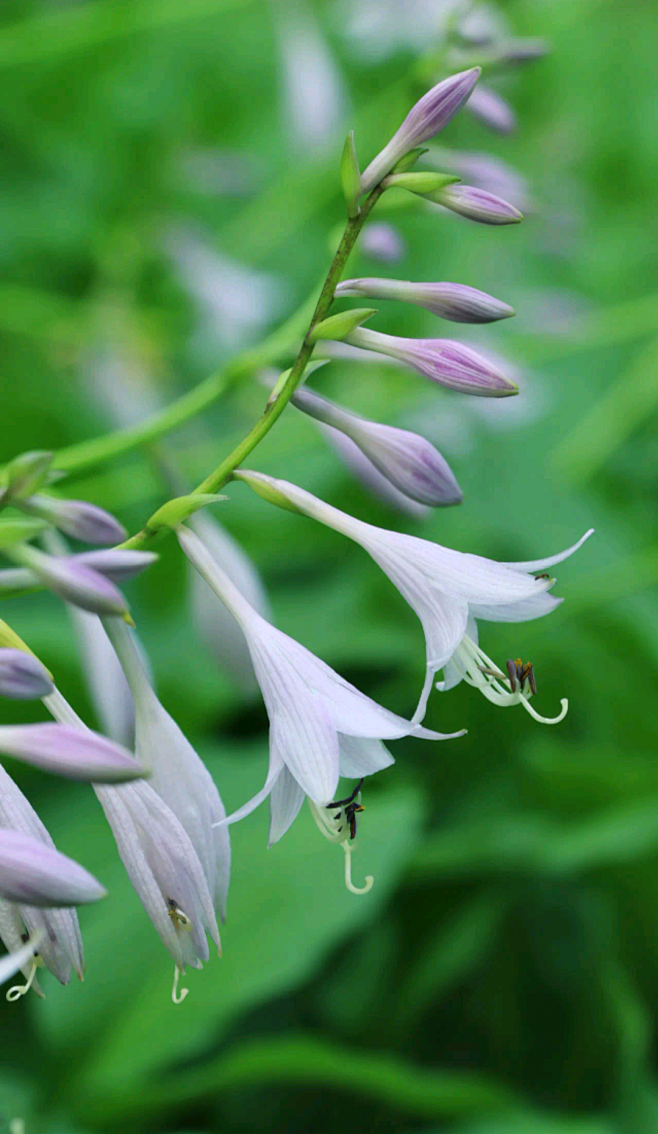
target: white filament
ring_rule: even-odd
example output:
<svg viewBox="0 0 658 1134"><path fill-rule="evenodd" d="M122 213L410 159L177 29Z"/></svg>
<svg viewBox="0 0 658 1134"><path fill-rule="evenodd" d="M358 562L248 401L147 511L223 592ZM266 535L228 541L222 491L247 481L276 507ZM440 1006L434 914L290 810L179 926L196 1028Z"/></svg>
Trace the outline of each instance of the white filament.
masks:
<svg viewBox="0 0 658 1134"><path fill-rule="evenodd" d="M38 965L36 959L33 959L30 974L25 984L13 986L6 992L6 1000L11 1003L15 1002L28 993L34 980Z"/></svg>
<svg viewBox="0 0 658 1134"><path fill-rule="evenodd" d="M524 694L519 685L516 690L512 690L510 680L501 673L496 665L468 635L464 635L452 659L464 680L473 687L478 688L491 703L504 707L519 704L538 722L546 724L556 724L563 720L568 710L568 702L566 698L561 699L561 711L557 716L550 718L541 715L529 704L529 695ZM442 683L438 683L436 687L441 688Z"/></svg>
<svg viewBox="0 0 658 1134"><path fill-rule="evenodd" d="M172 991L172 1000L175 1005L181 1004L186 998L190 989L182 988L179 993L178 988L179 980L182 975L182 970L175 964L174 977Z"/></svg>
<svg viewBox="0 0 658 1134"><path fill-rule="evenodd" d="M308 800L312 816L319 830L327 840L335 844L342 844L345 855L345 885L350 892L358 895L367 893L371 890L374 883L373 875L366 875L364 887L356 887L352 881L351 870L351 856L355 846L355 840L349 840L349 825L344 819L342 831L338 829L340 816L336 820L325 807L320 807L309 798Z"/></svg>

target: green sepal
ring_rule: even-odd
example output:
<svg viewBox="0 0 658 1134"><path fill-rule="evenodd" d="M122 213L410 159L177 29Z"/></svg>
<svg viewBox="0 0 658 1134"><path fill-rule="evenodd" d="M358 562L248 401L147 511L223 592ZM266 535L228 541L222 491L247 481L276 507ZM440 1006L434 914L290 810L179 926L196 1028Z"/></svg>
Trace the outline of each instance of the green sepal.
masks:
<svg viewBox="0 0 658 1134"><path fill-rule="evenodd" d="M267 502L275 505L281 508L298 514L302 514L299 508L292 504L284 494L267 482L260 480L257 475L252 476L249 470L244 470L237 469L234 473L234 478L246 482L253 491Z"/></svg>
<svg viewBox="0 0 658 1134"><path fill-rule="evenodd" d="M30 540L50 526L46 520L27 518L0 520L0 548L8 548L15 544Z"/></svg>
<svg viewBox="0 0 658 1134"><path fill-rule="evenodd" d="M309 336L309 341L313 343L323 339L342 340L355 329L377 312L377 309L351 309L326 318L314 327Z"/></svg>
<svg viewBox="0 0 658 1134"><path fill-rule="evenodd" d="M14 458L8 465L5 473L7 488L7 500L23 499L37 492L45 482L55 453L47 451L28 451Z"/></svg>
<svg viewBox="0 0 658 1134"><path fill-rule="evenodd" d="M175 498L169 501L160 508L151 516L146 525L146 528L150 533L162 528L175 528L182 523L193 513L210 504L228 499L225 495L195 493Z"/></svg>
<svg viewBox="0 0 658 1134"><path fill-rule="evenodd" d="M420 195L427 195L438 191L453 183L460 181L460 177L450 174L431 171L424 171L420 172L396 173L389 175L385 180L386 187L398 187Z"/></svg>
<svg viewBox="0 0 658 1134"><path fill-rule="evenodd" d="M280 394L292 371L292 367L281 373L272 389L267 403L266 410L270 409ZM304 371L303 381L315 371L326 364L331 360L327 359L319 360L315 359L308 363Z"/></svg>
<svg viewBox="0 0 658 1134"><path fill-rule="evenodd" d="M427 147L416 147L399 160L390 173L395 174L405 172L411 168L419 159L423 155L429 151Z"/></svg>
<svg viewBox="0 0 658 1134"><path fill-rule="evenodd" d="M360 170L354 142L354 131L350 131L346 139L341 160L340 173L342 189L347 206L348 217L351 219L357 216L359 212L359 198L361 194L360 185Z"/></svg>

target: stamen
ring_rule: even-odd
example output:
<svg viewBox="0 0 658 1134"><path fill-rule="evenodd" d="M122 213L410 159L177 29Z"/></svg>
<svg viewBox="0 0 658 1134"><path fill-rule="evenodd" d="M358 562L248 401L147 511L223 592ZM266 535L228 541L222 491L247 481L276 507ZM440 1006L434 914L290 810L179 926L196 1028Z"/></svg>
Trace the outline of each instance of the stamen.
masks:
<svg viewBox="0 0 658 1134"><path fill-rule="evenodd" d="M366 894L372 889L374 882L374 877L370 875L365 876L365 885L362 887L358 887L353 884L351 874L351 860L352 848L349 842L345 841L343 847L345 854L345 883L348 890L352 893L359 895Z"/></svg>
<svg viewBox="0 0 658 1134"><path fill-rule="evenodd" d="M180 928L188 932L192 932L192 921L177 904L175 900L170 898L168 901L168 909L169 915L176 928Z"/></svg>
<svg viewBox="0 0 658 1134"><path fill-rule="evenodd" d="M179 979L183 974L179 967L175 964L174 977L172 991L172 1000L175 1005L181 1004L186 998L190 989L182 988L179 993L178 988Z"/></svg>
<svg viewBox="0 0 658 1134"><path fill-rule="evenodd" d="M536 721L546 724L556 724L563 720L568 710L568 699L561 699L561 712L554 718L543 717L529 704L529 697L538 691L532 663L524 663L519 659L509 659L506 664L508 677L504 676L482 650L468 635L464 635L459 647L453 656L453 660L467 683L476 688L492 703L505 707L521 703L526 710Z"/></svg>
<svg viewBox="0 0 658 1134"><path fill-rule="evenodd" d="M519 694L519 701L530 715L538 722L551 725L559 723L564 719L568 711L568 699L564 698L560 700L561 708L560 712L555 718L550 718L540 715L529 702L523 694Z"/></svg>
<svg viewBox="0 0 658 1134"><path fill-rule="evenodd" d="M33 960L29 977L24 985L16 985L9 989L6 994L6 1000L11 1003L15 1002L28 993L33 983L38 966L36 960Z"/></svg>

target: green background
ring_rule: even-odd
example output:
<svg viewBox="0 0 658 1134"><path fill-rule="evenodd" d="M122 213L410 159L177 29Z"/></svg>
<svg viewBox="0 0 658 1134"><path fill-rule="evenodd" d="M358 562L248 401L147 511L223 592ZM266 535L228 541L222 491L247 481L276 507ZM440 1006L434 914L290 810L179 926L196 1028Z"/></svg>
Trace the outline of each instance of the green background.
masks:
<svg viewBox="0 0 658 1134"><path fill-rule="evenodd" d="M469 727L459 742L392 744L397 764L369 784L354 872L377 876L372 894L357 899L341 887L342 855L320 839L306 810L277 848L267 852L265 808L233 829L234 870L222 959L189 976L185 1006L170 1003L171 964L123 873L91 790L11 766L62 850L82 860L111 891L107 901L80 912L87 956L86 983L62 988L45 976L47 996L0 1009L0 1129L22 1116L27 1134L121 1131L327 1132L332 1130L469 1134L641 1134L658 1128L653 1022L658 1008L657 538L656 491L658 372L656 246L658 8L651 1L520 0L500 6L515 33L549 38L553 54L503 80L520 120L514 137L496 137L463 113L440 139L449 147L495 153L526 177L533 206L521 226L489 229L419 207L390 214L407 242L407 257L389 271L407 279L457 279L514 304L518 317L499 326L468 328L467 342L504 354L521 376L520 398L486 403L431 386L410 371L333 362L313 383L363 414L426 432L447 455L465 493L464 505L415 521L372 503L302 415L290 408L249 463L300 484L362 518L506 561L554 553L594 525L596 536L556 573L565 604L545 622L483 626L482 645L494 658L531 657L538 678L537 708L550 715L568 695L570 715L555 731L536 724L519 709L497 710L466 685L430 701L426 724L445 731ZM259 313L266 328L293 311L328 264L328 242L343 213L336 174L344 135L354 125L362 165L383 145L418 93L418 56L401 40L386 58L365 59L342 25L345 7L310 4L345 86L345 114L321 154L295 137L281 92L281 19L287 4L220 0L5 0L0 13L0 329L3 459L32 448L56 448L102 434L116 424L97 391L109 359L132 377L124 416L137 416L144 378L164 402L193 387L236 348L254 345L262 332L212 324L179 278L169 252L171 232L191 231L208 249L272 276L272 307ZM422 680L424 651L417 619L362 550L309 520L270 508L237 483L214 511L251 554L267 582L278 624L388 708L410 715ZM217 669L190 626L183 558L170 539L153 569L126 589L165 704L205 758L231 810L261 786L266 758L266 718L259 698L247 698ZM223 458L261 411L263 388L248 378L161 448L185 480L195 484ZM49 666L66 696L93 723L66 614L55 598L41 594L5 602L1 612ZM110 508L135 532L168 494L150 453L135 451L64 484L66 491ZM375 325L392 333L465 336L421 310L384 303ZM348 274L388 274L357 251ZM38 719L38 709L8 704L3 720Z"/></svg>

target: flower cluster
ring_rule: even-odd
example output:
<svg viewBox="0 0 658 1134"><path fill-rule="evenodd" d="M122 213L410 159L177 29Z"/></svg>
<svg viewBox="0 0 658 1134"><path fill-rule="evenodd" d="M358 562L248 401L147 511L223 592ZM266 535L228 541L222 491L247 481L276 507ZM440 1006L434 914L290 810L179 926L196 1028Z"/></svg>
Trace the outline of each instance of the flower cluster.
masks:
<svg viewBox="0 0 658 1134"><path fill-rule="evenodd" d="M412 303L449 322L481 325L514 315L509 304L466 283L409 281L368 277L340 280L349 252L374 206L391 189L403 190L480 223L502 225L520 221L518 208L485 187L461 184L451 171L413 169L429 141L467 104L496 129L508 129L511 112L494 91L478 91L479 65L442 79L416 104L382 151L360 172L353 135L346 142L340 173L349 216L347 226L295 365L275 382L262 421L197 492L168 501L127 544L72 552L65 537L89 544L120 545L127 533L112 515L93 505L53 495L53 454L24 453L3 470L0 504L0 548L12 565L0 572L0 596L47 587L68 604L90 694L106 737L90 730L55 685L53 676L8 625L0 623L0 696L15 699L40 699L55 722L0 726L0 752L45 771L91 784L115 839L125 869L174 966L173 1001L181 1004L188 992L178 986L187 966L199 968L210 958L209 940L221 951L218 923L225 920L230 871L229 827L269 799L269 845L283 838L306 801L322 836L343 848L346 888L358 895L371 890L372 875L359 887L351 876L364 780L394 763L384 742L408 737L431 742L458 739L465 730L441 734L422 725L433 687L445 693L464 679L497 706L521 705L537 721L553 725L565 717L567 700L552 719L536 711L537 682L532 664L511 658L500 668L481 650L477 622L518 622L541 618L558 606L549 569L574 554L590 533L559 554L524 562L499 562L356 519L286 480L239 467L288 402L314 420L363 480L397 506L416 513L462 502L461 488L443 455L419 433L362 417L301 384L325 353L392 358L446 389L470 396L500 398L519 392L499 366L463 343L444 338L402 338L362 326L376 312L357 308L329 314L334 299L361 297ZM361 545L419 617L425 636L425 674L416 709L409 718L397 715L356 688L298 642L273 625L263 585L245 553L214 519L197 513L230 478L245 482L267 502L313 519ZM242 689L259 686L269 719L269 764L263 787L228 817L212 775L158 697L120 584L151 565L157 556L143 546L173 530L189 564L193 620L211 651ZM10 1000L39 987L35 974L41 965L66 984L73 969L82 980L84 959L76 906L104 898L103 884L56 848L46 829L10 775L0 766L0 935L10 953L0 964L0 979L22 970L26 982L9 990ZM392 241L379 243L383 259L394 260ZM510 46L498 61L516 62ZM341 790L341 777L357 783Z"/></svg>

